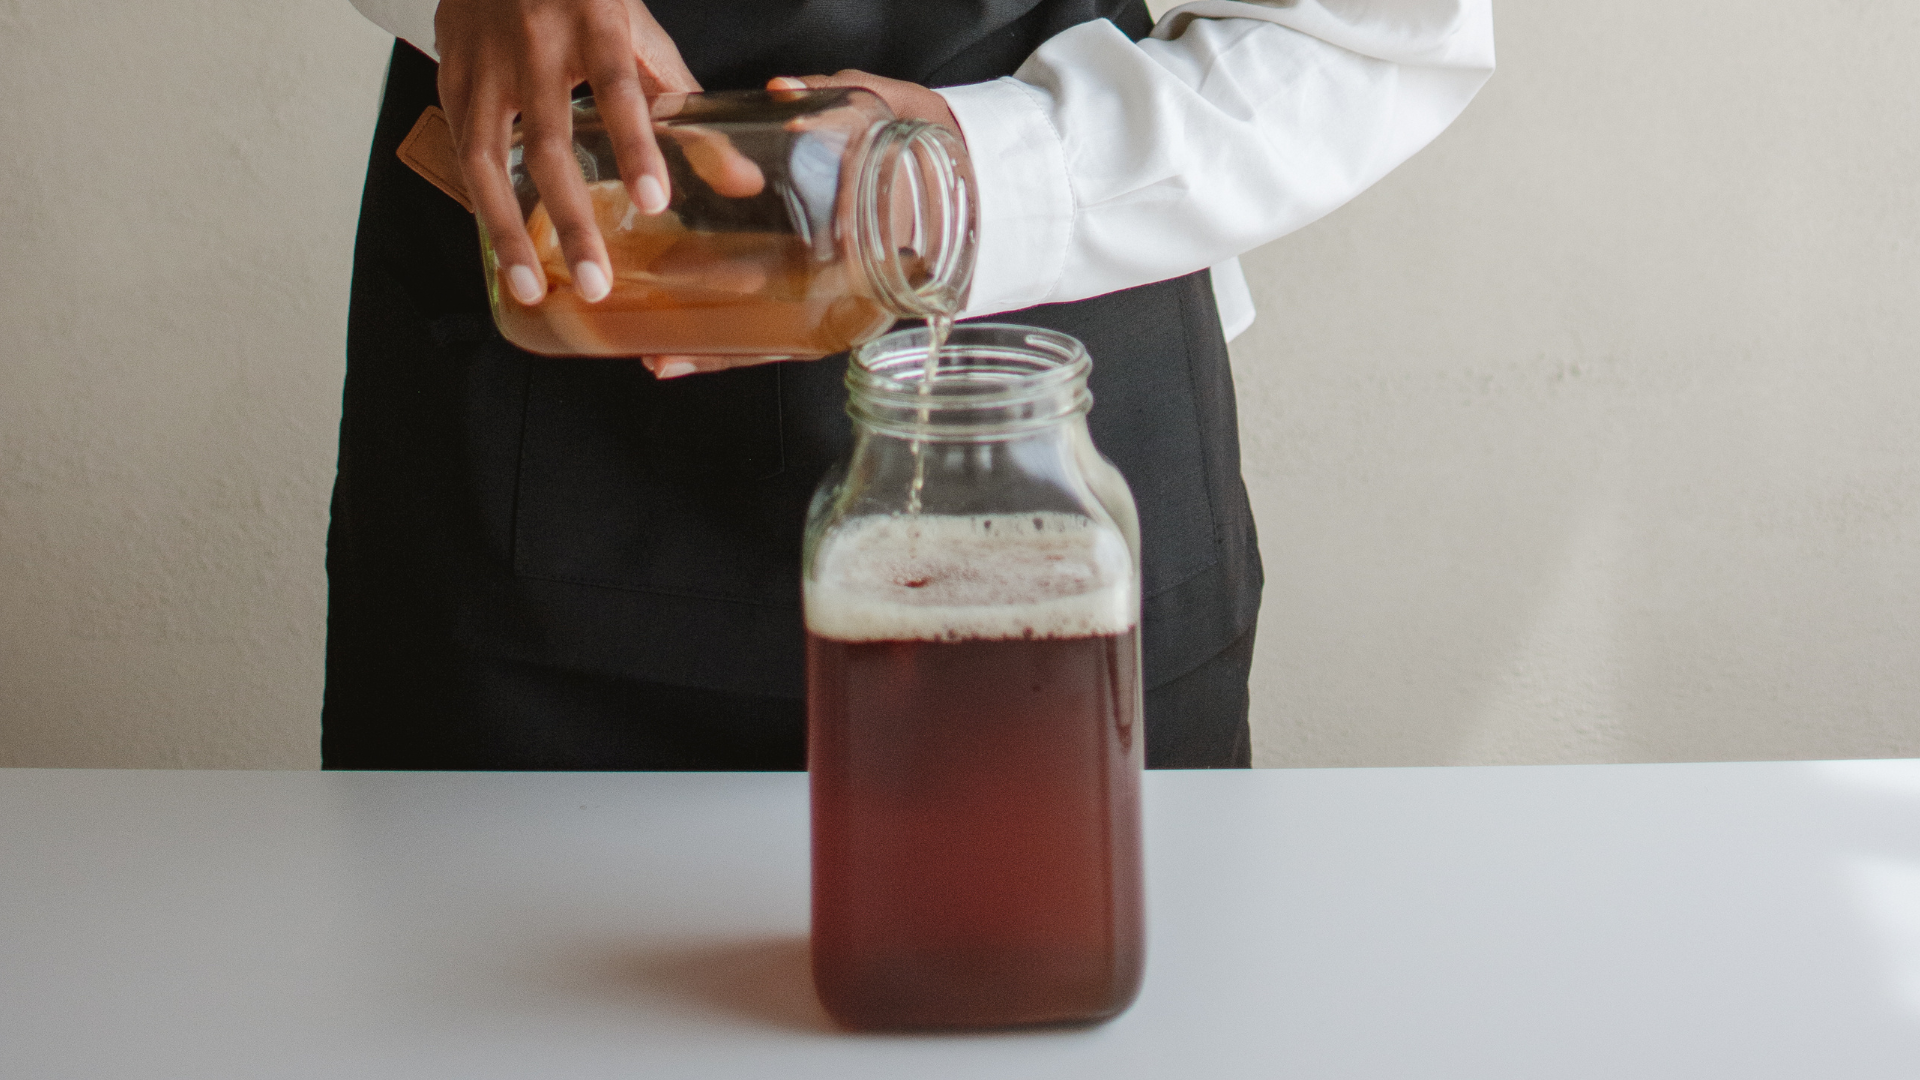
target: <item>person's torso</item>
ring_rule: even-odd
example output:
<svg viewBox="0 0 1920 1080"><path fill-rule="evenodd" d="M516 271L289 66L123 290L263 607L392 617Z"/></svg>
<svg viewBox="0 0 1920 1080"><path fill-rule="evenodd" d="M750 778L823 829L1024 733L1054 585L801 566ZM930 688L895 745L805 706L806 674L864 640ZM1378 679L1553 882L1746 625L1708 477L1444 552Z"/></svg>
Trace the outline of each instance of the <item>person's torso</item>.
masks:
<svg viewBox="0 0 1920 1080"><path fill-rule="evenodd" d="M356 259L340 469L330 554L336 605L366 605L354 624L395 642L450 638L470 652L673 684L797 695L801 668L798 571L801 521L817 478L850 446L840 357L660 382L631 360L548 360L514 350L491 327L473 217L394 156L401 139L437 97L433 62L404 44L396 50L371 159ZM1093 438L1126 476L1140 507L1144 551L1146 680L1156 686L1221 650L1252 624L1260 577L1239 465L1230 373L1205 272L1084 301L1008 313L1005 319L1074 333L1093 354ZM753 0L730 4L668 0L650 5L707 88L753 88L774 75L827 73L848 67L940 86L1007 76L1055 32L1106 17L1136 39L1151 27L1139 0L918 0L902 3Z"/></svg>
<svg viewBox="0 0 1920 1080"><path fill-rule="evenodd" d="M676 44L697 79L708 90L758 88L773 76L827 74L848 68L936 87L974 82L1012 74L1035 49L1058 32L1090 20L1107 18L1136 40L1151 30L1151 20L1141 0L740 0L723 4L707 0L659 0L648 7Z"/></svg>

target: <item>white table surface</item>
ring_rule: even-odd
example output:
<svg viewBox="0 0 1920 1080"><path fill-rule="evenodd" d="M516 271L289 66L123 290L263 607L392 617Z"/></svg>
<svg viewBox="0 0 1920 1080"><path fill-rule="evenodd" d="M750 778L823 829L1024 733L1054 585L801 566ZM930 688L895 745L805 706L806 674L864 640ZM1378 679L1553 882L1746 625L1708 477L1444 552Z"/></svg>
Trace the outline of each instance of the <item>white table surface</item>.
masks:
<svg viewBox="0 0 1920 1080"><path fill-rule="evenodd" d="M1142 997L1128 1014L1096 1030L960 1036L857 1036L832 1031L813 1000L806 970L807 856L804 776L789 774L382 774L0 771L0 1078L145 1080L246 1078L955 1077L1462 1079L1920 1078L1920 762L1151 773L1147 789L1151 961Z"/></svg>

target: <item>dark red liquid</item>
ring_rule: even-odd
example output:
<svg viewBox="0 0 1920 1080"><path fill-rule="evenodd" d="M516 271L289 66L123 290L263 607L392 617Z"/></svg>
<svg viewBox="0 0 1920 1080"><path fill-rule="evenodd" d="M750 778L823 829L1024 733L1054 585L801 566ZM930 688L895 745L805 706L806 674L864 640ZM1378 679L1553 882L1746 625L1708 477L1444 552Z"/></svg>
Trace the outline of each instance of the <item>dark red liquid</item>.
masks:
<svg viewBox="0 0 1920 1080"><path fill-rule="evenodd" d="M837 1021L854 1028L985 1027L1098 1020L1120 1012L1137 993L1144 960L1139 790L1142 763L1137 634L1054 640L847 643L808 634L809 744L813 839L813 971L822 1002Z"/></svg>

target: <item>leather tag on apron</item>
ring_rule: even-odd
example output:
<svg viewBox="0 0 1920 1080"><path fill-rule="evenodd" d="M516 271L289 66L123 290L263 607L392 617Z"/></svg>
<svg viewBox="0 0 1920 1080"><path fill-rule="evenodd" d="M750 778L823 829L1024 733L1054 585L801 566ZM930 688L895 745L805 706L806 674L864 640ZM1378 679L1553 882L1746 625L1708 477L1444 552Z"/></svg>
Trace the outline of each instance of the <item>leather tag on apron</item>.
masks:
<svg viewBox="0 0 1920 1080"><path fill-rule="evenodd" d="M422 177L459 203L470 213L474 211L474 206L465 188L463 174L454 147L450 127L442 110L435 105L425 109L398 148L397 155L401 161Z"/></svg>

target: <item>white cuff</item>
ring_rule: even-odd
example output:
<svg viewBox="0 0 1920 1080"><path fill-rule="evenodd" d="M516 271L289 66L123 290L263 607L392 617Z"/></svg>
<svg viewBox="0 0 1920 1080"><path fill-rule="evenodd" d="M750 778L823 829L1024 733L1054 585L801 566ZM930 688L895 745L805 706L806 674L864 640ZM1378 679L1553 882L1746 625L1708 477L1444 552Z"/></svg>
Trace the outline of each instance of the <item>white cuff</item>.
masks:
<svg viewBox="0 0 1920 1080"><path fill-rule="evenodd" d="M370 21L407 42L436 60L434 20L439 0L351 0L355 7Z"/></svg>
<svg viewBox="0 0 1920 1080"><path fill-rule="evenodd" d="M1044 91L1010 77L940 90L962 129L975 176L979 207L976 265L970 297L962 318L1028 307L1042 301L1054 291L1064 268L1073 229L1075 204L1062 143L1040 99Z"/></svg>

